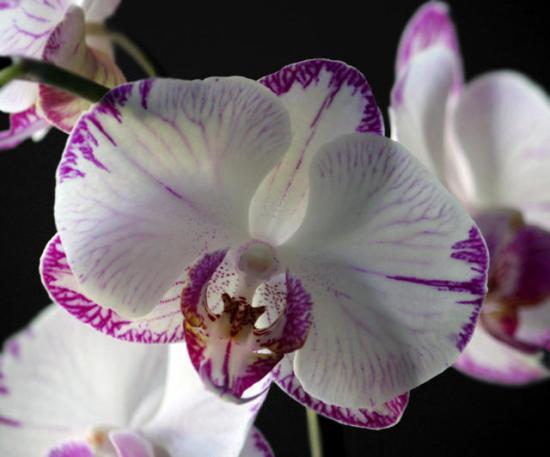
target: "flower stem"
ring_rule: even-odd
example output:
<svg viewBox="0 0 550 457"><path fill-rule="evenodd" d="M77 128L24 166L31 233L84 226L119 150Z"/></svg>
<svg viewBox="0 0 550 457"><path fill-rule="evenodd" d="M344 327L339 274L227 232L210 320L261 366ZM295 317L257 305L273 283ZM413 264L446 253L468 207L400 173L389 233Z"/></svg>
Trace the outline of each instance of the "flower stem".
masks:
<svg viewBox="0 0 550 457"><path fill-rule="evenodd" d="M321 432L319 424L319 419L316 413L312 409L305 407L306 411L308 431L309 442L311 454L311 457L323 457L323 453Z"/></svg>
<svg viewBox="0 0 550 457"><path fill-rule="evenodd" d="M126 35L120 32L108 29L103 24L95 23L88 23L86 26L86 33L89 35L103 36L109 39L113 44L121 49L139 65L146 74L146 75L151 77L158 76L158 72L153 63L137 44Z"/></svg>
<svg viewBox="0 0 550 457"><path fill-rule="evenodd" d="M99 101L110 89L98 84L79 75L45 62L33 59L18 57L12 57L12 65L0 71L0 88L7 84L13 80L22 80L41 83L58 88L93 102Z"/></svg>

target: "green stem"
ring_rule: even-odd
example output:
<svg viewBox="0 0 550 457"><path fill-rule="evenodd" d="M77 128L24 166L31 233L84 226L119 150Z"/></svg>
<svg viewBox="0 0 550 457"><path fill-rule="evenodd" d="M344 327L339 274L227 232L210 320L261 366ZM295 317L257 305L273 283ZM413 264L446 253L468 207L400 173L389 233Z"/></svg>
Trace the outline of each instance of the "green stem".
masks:
<svg viewBox="0 0 550 457"><path fill-rule="evenodd" d="M1 70L0 71L0 88L7 84L11 81L21 76L22 72L22 67L19 63L15 63Z"/></svg>
<svg viewBox="0 0 550 457"><path fill-rule="evenodd" d="M139 65L148 76L153 77L158 75L154 65L136 43L124 34L116 31L110 30L101 24L95 23L88 23L86 26L86 34L92 36L103 36L109 39L113 44L121 49Z"/></svg>
<svg viewBox="0 0 550 457"><path fill-rule="evenodd" d="M319 420L317 414L312 410L306 407L307 424L310 449L311 453L311 457L323 457L323 453L321 432L319 424Z"/></svg>
<svg viewBox="0 0 550 457"><path fill-rule="evenodd" d="M16 79L41 83L58 88L93 102L99 101L110 89L104 86L98 84L79 75L48 63L32 59L18 57L14 57L12 65L0 71L0 88L11 81Z"/></svg>

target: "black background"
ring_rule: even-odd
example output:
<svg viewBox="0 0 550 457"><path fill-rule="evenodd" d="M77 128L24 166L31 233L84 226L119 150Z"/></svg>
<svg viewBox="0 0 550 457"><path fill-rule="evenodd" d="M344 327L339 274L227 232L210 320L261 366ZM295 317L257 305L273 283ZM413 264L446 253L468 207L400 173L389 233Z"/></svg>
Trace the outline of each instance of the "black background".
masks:
<svg viewBox="0 0 550 457"><path fill-rule="evenodd" d="M401 30L410 16L422 2L397 0L362 2L364 12L342 2L300 10L277 3L263 2L250 9L220 8L209 2L189 7L186 2L165 1L149 2L124 0L111 24L127 32L150 51L170 76L189 79L236 74L254 78L273 72L286 64L312 57L324 57L342 60L359 68L367 77L383 110L387 108L393 77L394 56ZM526 388L501 388L471 380L451 369L412 392L410 405L400 424L389 430L376 432L345 427L323 420L326 456L390 456L435 454L465 457L505 451L526 454L541 444L544 453L548 445L546 410L550 404L550 382ZM46 242L54 233L53 214L54 174L66 136L53 131L41 143L28 142L14 150L0 153L1 274L0 329L2 340L23 326L49 301L38 276L38 259ZM450 1L459 33L468 79L491 69L513 68L523 72L544 86L549 86L548 41L548 15L531 2L477 1ZM278 457L308 456L304 411L274 386L259 416L258 424L270 441ZM122 58L121 64L130 80L144 76L135 65Z"/></svg>

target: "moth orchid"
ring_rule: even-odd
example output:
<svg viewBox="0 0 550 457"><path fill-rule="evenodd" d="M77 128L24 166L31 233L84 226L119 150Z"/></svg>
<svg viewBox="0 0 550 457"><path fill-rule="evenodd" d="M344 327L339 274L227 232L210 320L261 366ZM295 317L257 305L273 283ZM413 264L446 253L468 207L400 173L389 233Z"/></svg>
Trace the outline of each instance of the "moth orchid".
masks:
<svg viewBox="0 0 550 457"><path fill-rule="evenodd" d="M406 146L452 190L474 217L486 239L491 258L489 273L489 292L473 337L455 366L463 372L480 379L507 384L522 384L548 377L550 373L544 363L545 351L550 350L550 219L550 194L548 184L550 165L549 145L550 105L545 92L521 74L510 71L496 71L481 76L464 86L458 42L446 4L431 1L419 9L405 29L399 47L397 59L397 78L392 95L392 136Z"/></svg>
<svg viewBox="0 0 550 457"><path fill-rule="evenodd" d="M182 345L148 347L115 340L92 330L69 316L53 304L40 314L28 328L7 341L0 359L0 450L2 455L13 457L152 457L209 456L272 457L270 447L260 433L251 424L262 401L262 397L246 405L237 405L223 401L204 389L191 364Z"/></svg>
<svg viewBox="0 0 550 457"><path fill-rule="evenodd" d="M355 69L337 61L313 60L290 65L258 82L239 77L211 78L201 81L152 79L119 86L83 115L70 136L57 172L55 216L58 233L46 247L41 266L44 283L53 299L79 319L112 336L130 341L166 343L184 340L193 364L207 386L225 397L244 402L257 394L250 391L270 382L272 376L292 397L329 417L348 424L372 428L388 427L399 419L407 403L408 391L451 365L470 338L485 291L487 258L485 244L472 220L436 179L398 144L382 136L382 118L366 79Z"/></svg>
<svg viewBox="0 0 550 457"><path fill-rule="evenodd" d="M86 77L110 88L125 81L114 61L112 45L106 37L95 33L94 29L113 13L121 0L60 0L52 2L45 0L9 0L0 2L0 56L25 56L46 61ZM88 109L90 102L46 85L23 81L14 81L0 91L0 111L11 113L9 130L0 132L0 149L10 149L29 138L40 139L47 131L50 124L66 132L70 131L81 112Z"/></svg>

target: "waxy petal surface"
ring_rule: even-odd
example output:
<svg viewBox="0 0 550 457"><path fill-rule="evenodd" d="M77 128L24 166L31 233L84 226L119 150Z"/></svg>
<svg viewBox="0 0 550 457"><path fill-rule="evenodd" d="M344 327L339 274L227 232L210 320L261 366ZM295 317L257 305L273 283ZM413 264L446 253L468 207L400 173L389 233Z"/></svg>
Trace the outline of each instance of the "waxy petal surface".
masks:
<svg viewBox="0 0 550 457"><path fill-rule="evenodd" d="M410 390L444 370L455 360L471 336L486 289L487 252L483 241L472 220L436 179L401 146L381 136L366 134L355 134L343 137L325 146L317 155L310 173L311 196L306 217L297 234L282 248L281 259L302 282L313 301L313 325L304 347L296 353L294 371L306 392L322 401L339 406L374 408Z"/></svg>
<svg viewBox="0 0 550 457"><path fill-rule="evenodd" d="M325 403L317 399L306 393L295 375L293 371L293 355L288 355L284 357L273 373L277 384L289 395L298 402L307 407L322 415L345 425L375 430L388 428L399 422L408 404L409 397L408 393L401 395L377 408L371 410L362 408L345 408Z"/></svg>
<svg viewBox="0 0 550 457"><path fill-rule="evenodd" d="M477 379L507 385L523 385L550 377L550 371L544 368L541 363L542 355L538 352L530 353L516 349L495 338L484 329L483 325L478 324L471 340L454 365L459 371Z"/></svg>
<svg viewBox="0 0 550 457"><path fill-rule="evenodd" d="M408 148L431 172L435 174L445 183L446 177L446 168L452 165L446 163L448 159L445 154L444 135L447 122L447 113L448 101L452 92L457 64L456 58L449 50L442 46L434 46L418 55L413 60L397 79L392 92L390 114L392 126L392 137Z"/></svg>
<svg viewBox="0 0 550 457"><path fill-rule="evenodd" d="M510 207L521 211L527 222L550 229L550 200L548 190L548 175L550 171L550 132L548 128L550 121L550 105L547 95L538 87L522 75L509 71L499 71L480 76L469 84L458 101L451 128L451 144L455 149L452 154L466 154L475 184L475 203L483 207Z"/></svg>
<svg viewBox="0 0 550 457"><path fill-rule="evenodd" d="M244 445L249 433L250 427L265 397L263 394L253 401L239 405L222 399L217 395L205 389L201 381L194 370L184 345L171 345L170 350L171 363L169 365L168 380L163 401L155 418L144 429L145 435L155 442L161 444L170 456L203 457L229 457L237 455Z"/></svg>
<svg viewBox="0 0 550 457"><path fill-rule="evenodd" d="M293 137L290 148L281 161L265 178L254 197L250 212L250 226L253 237L269 241L274 244L279 244L290 236L298 227L304 217L308 196L308 174L311 161L321 146L343 134L358 132L383 133L383 121L371 90L365 78L358 70L341 62L319 59L305 61L287 66L277 72L263 78L259 81L276 94L290 113Z"/></svg>
<svg viewBox="0 0 550 457"><path fill-rule="evenodd" d="M124 315L143 316L153 308L193 261L205 252L227 247L246 236L248 204L260 181L286 151L290 137L290 124L287 113L276 97L258 83L242 78L212 78L204 81L148 80L121 86L115 89L83 116L70 137L58 170L55 210L56 222L70 265L87 297Z"/></svg>
<svg viewBox="0 0 550 457"><path fill-rule="evenodd" d="M28 57L40 58L45 47L50 34L58 23L63 17L68 1L50 2L42 0L13 0L0 3L0 55L5 56L21 55ZM0 91L0 110L13 113L21 112L29 108L34 104L37 92L36 84L26 82L16 81L11 83Z"/></svg>
<svg viewBox="0 0 550 457"><path fill-rule="evenodd" d="M83 10L77 7L70 7L63 20L52 32L42 55L43 60L78 74L107 87L112 87L121 84L125 81L124 76L111 58L101 52L88 47L85 40L85 20ZM88 109L91 103L86 100L48 85L40 84L38 94L37 108L44 118L63 131L69 133L82 112Z"/></svg>
<svg viewBox="0 0 550 457"><path fill-rule="evenodd" d="M40 268L43 282L52 300L64 308L72 315L81 321L112 337L126 341L142 343L171 343L180 341L184 339L183 324L183 316L180 310L180 298L183 281L177 281L168 291L153 310L142 318L133 320L124 318L111 309L104 308L88 299L83 293L74 274L69 267L60 239L57 234L49 243L42 256Z"/></svg>
<svg viewBox="0 0 550 457"><path fill-rule="evenodd" d="M431 47L438 46L442 46L446 48L458 57L460 54L458 41L455 28L449 16L449 7L445 3L433 1L430 1L420 7L410 20L407 25L401 37L398 49L396 63L396 74L400 74L403 69L419 54L423 51Z"/></svg>
<svg viewBox="0 0 550 457"><path fill-rule="evenodd" d="M161 399L159 395L165 379L167 346L149 347L116 341L86 327L60 309L51 305L28 328L6 342L0 361L0 454L18 457L27 457L31 455L47 455L48 451L76 435L84 433L93 425L127 426L137 419L149 418L154 412Z"/></svg>
<svg viewBox="0 0 550 457"><path fill-rule="evenodd" d="M0 131L0 150L5 150L14 148L21 143L48 128L49 124L38 116L34 107L20 113L15 113L10 115L10 128L4 131Z"/></svg>

